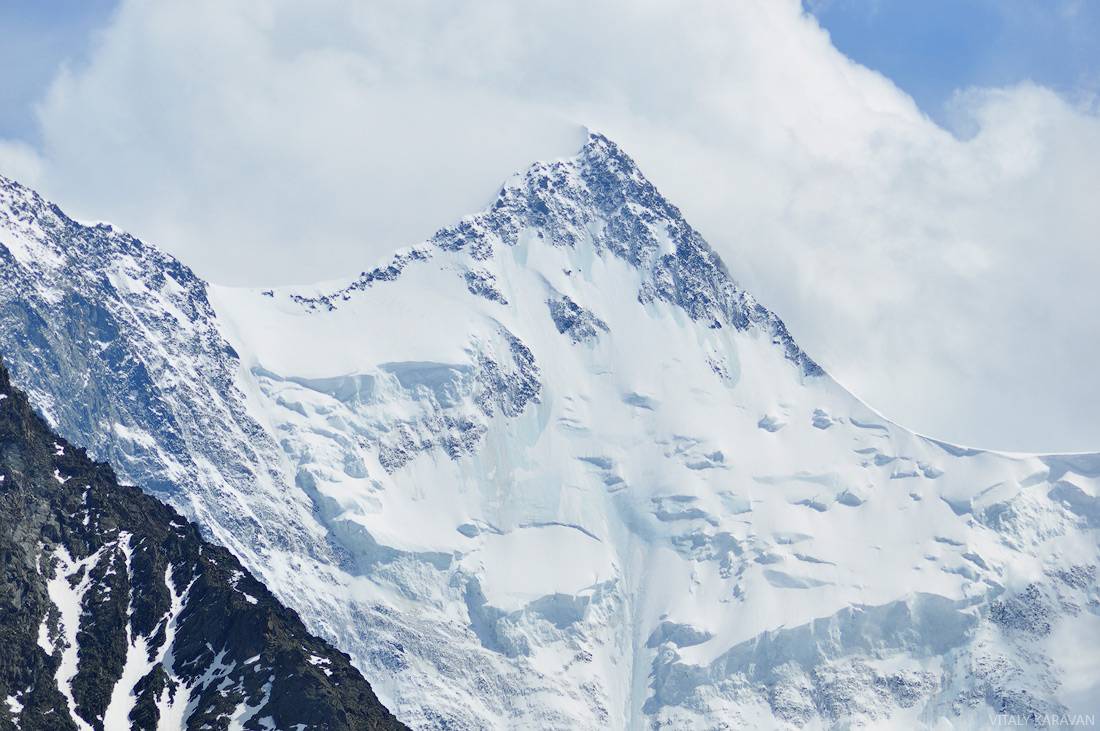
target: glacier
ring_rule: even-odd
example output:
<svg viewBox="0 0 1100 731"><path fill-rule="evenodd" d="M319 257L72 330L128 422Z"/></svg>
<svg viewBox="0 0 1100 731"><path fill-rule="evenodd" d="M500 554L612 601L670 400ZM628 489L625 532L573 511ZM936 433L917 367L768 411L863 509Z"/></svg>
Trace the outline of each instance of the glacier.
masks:
<svg viewBox="0 0 1100 731"><path fill-rule="evenodd" d="M738 285L716 253L612 141L593 133L575 157L537 163L506 181L491 205L355 277L307 286L247 289L206 284L180 261L110 225L84 226L15 181L0 178L0 350L18 384L55 429L200 524L208 537L226 546L317 634L348 653L388 708L413 728L833 728L855 726L985 728L998 716L1033 724L1100 705L1100 601L1096 573L1100 519L1100 454L1006 454L950 444L906 430L859 401L801 350L779 318Z"/></svg>

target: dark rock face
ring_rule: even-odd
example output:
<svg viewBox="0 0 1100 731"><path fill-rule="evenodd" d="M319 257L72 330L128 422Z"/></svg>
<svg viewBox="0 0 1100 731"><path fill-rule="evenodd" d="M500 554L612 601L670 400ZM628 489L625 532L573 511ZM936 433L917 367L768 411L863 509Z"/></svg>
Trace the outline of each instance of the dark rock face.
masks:
<svg viewBox="0 0 1100 731"><path fill-rule="evenodd" d="M593 340L599 337L600 332L608 332L609 329L605 322L591 312L583 308L567 296L563 295L557 299L550 299L547 303L551 317L560 333L567 334L574 343Z"/></svg>
<svg viewBox="0 0 1100 731"><path fill-rule="evenodd" d="M1006 599L994 601L990 607L990 620L1007 631L1022 631L1039 637L1050 635L1051 629L1052 611L1038 585L1030 584L1021 592Z"/></svg>
<svg viewBox="0 0 1100 731"><path fill-rule="evenodd" d="M203 541L196 528L169 507L133 487L119 485L112 470L52 433L21 393L11 386L5 366L0 365L0 595L0 729L155 729L162 724L183 729L402 729L345 655L308 633L296 613L282 606L227 550Z"/></svg>
<svg viewBox="0 0 1100 731"><path fill-rule="evenodd" d="M467 270L464 275L468 291L473 294L504 305L509 303L497 286L494 275L489 271Z"/></svg>

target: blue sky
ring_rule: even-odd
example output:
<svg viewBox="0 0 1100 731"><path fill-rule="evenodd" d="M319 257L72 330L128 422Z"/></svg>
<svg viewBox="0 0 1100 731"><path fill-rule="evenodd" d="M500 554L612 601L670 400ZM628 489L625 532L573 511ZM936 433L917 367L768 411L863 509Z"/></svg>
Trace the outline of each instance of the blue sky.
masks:
<svg viewBox="0 0 1100 731"><path fill-rule="evenodd" d="M0 65L5 71L0 80L0 136L36 142L37 134L34 119L34 106L63 63L79 63L89 49L96 28L106 25L116 4L115 0L43 0L39 2L26 2L18 0L0 0L0 25L3 41L0 45Z"/></svg>
<svg viewBox="0 0 1100 731"><path fill-rule="evenodd" d="M950 121L949 104L955 90L971 87L1004 86L1027 80L1052 88L1074 102L1095 106L1100 86L1100 3L1090 0L858 0L803 0L803 5L829 33L835 46L845 55L884 74L915 99L921 109L938 121Z"/></svg>

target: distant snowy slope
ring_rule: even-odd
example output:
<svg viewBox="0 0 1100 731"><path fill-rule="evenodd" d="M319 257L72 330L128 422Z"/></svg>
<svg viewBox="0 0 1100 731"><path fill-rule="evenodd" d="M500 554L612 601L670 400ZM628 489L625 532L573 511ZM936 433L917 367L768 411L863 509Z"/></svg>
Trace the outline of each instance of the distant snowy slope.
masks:
<svg viewBox="0 0 1100 731"><path fill-rule="evenodd" d="M44 276L25 255L55 233L24 232L0 259L0 278L19 285L0 296L0 344L38 404L73 439L83 435L88 420L142 430L140 459L117 444L92 444L138 482L144 473L163 479L162 495L224 541L320 634L351 654L398 717L417 728L814 727L889 721L893 725L984 727L996 712L1022 717L1095 710L1100 670L1073 652L1073 638L1100 637L1096 572L1100 513L1100 456L1004 455L942 444L899 428L859 402L802 353L779 319L738 286L717 256L613 143L595 134L574 158L536 164L507 182L494 204L358 277L308 288L249 290L206 286L187 271L187 300L172 299L157 273L179 265L146 246L133 278L148 283L137 293L104 277ZM137 363L165 363L154 378L119 381L101 343L117 343ZM68 303L78 297L99 302L115 333L74 342L69 333L91 318ZM89 242L98 253L87 270L111 272L126 254ZM57 237L90 236L79 226Z"/></svg>

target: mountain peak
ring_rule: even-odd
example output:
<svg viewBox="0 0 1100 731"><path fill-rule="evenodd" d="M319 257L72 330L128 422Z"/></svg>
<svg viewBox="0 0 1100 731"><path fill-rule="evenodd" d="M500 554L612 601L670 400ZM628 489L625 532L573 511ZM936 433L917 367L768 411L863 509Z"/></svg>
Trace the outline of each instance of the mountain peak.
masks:
<svg viewBox="0 0 1100 731"><path fill-rule="evenodd" d="M347 652L399 718L416 727L710 727L723 722L749 727L953 724L978 727L992 710L1032 719L1094 702L1096 679L1077 682L1070 638L1091 633L1100 562L1092 535L1100 522L1100 472L1093 457L1045 458L960 449L910 433L869 409L816 368L775 316L739 287L718 256L613 142L594 134L573 158L536 163L507 181L491 205L346 283L263 291L208 286L169 257L96 238L80 225L32 229L26 234L66 263L55 271L0 253L0 345L16 381L56 429L201 524L204 534L229 548L319 635ZM0 225L0 243L10 249L24 241Z"/></svg>
<svg viewBox="0 0 1100 731"><path fill-rule="evenodd" d="M435 233L427 242L398 252L389 262L359 275L354 281L333 291L310 294L290 293L290 298L309 309L335 309L357 292L399 277L408 265L427 261L442 252L463 254L467 265L462 272L471 292L505 303L506 298L497 291L492 261L527 238L553 247L589 251L598 256L610 255L628 263L641 275L636 297L641 306L658 300L682 309L690 318L713 328L757 329L766 333L807 376L822 375L823 371L796 343L781 319L758 302L733 279L723 261L695 229L686 222L678 208L661 195L633 161L617 144L601 134L593 133L574 157L534 164L505 182L491 206Z"/></svg>

